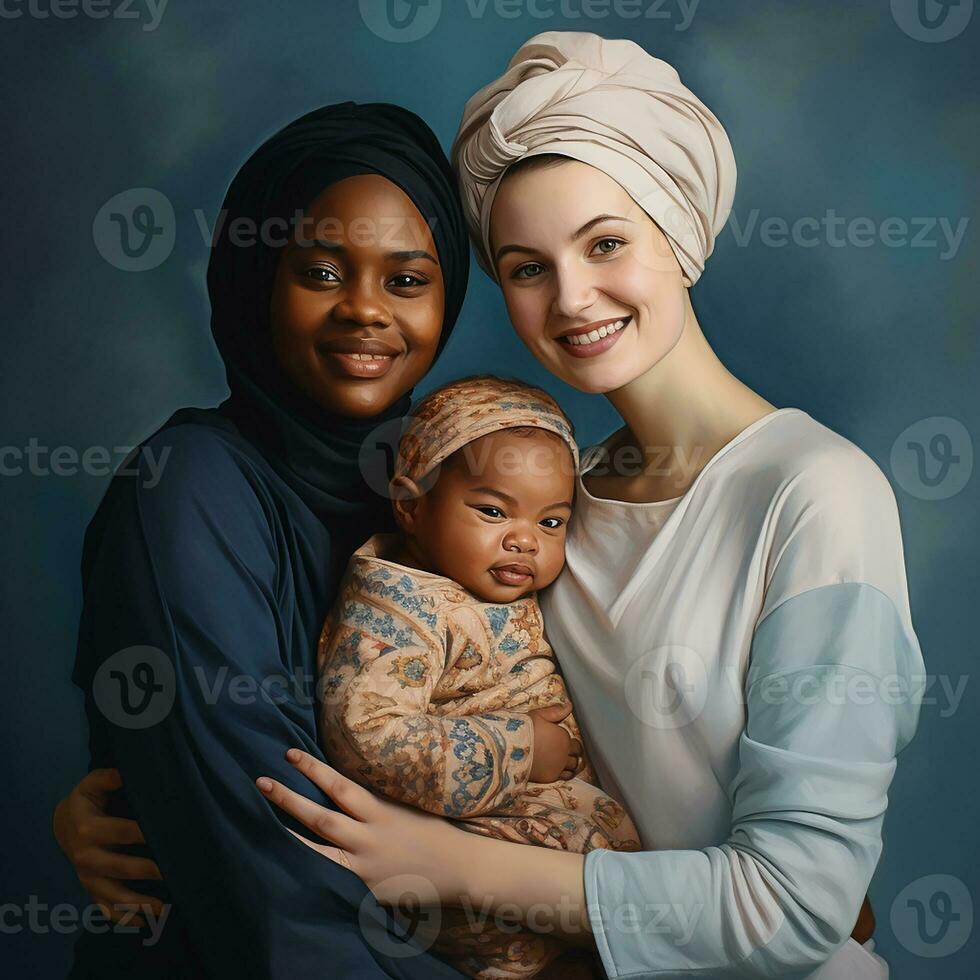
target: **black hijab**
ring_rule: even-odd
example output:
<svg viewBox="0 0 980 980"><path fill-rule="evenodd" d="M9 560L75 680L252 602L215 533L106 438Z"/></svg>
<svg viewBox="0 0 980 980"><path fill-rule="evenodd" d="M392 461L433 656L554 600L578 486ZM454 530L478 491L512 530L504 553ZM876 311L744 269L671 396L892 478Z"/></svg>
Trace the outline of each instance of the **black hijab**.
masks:
<svg viewBox="0 0 980 980"><path fill-rule="evenodd" d="M247 219L249 228L260 229L269 218L288 218L305 207L329 185L350 176L373 173L391 180L407 194L431 228L443 274L445 297L443 326L438 351L443 349L458 316L467 286L469 255L465 223L452 169L433 132L419 116L396 105L344 103L318 108L293 121L264 142L243 165L229 187L216 228L207 278L212 308L211 331L225 366L231 396L216 408L181 408L134 450L132 456L161 431L189 423L215 428L246 438L333 539L331 560L340 563L362 541L364 529L391 529L390 502L370 488L358 462L362 443L377 427L406 416L411 403L411 390L380 415L362 419L334 415L313 403L284 379L271 355L270 299L276 264L282 249L259 234L247 248L232 239L236 219ZM83 589L123 484L115 477L86 532L82 558Z"/></svg>
<svg viewBox="0 0 980 980"><path fill-rule="evenodd" d="M206 278L212 306L212 333L225 365L231 396L219 409L246 437L256 441L279 474L322 520L352 516L351 504L362 504L366 491L357 460L362 442L380 424L406 415L412 398L410 391L381 415L362 420L334 415L311 402L282 377L271 354L270 300L276 265L282 251L261 234L247 248L232 241L235 222L245 218L247 229L271 228L270 219L288 220L331 184L354 175L379 174L399 186L413 202L431 229L442 269L445 292L444 322L438 352L444 348L462 306L468 278L468 239L451 167L434 134L416 114L394 105L345 103L318 108L294 121L267 140L240 169L226 194Z"/></svg>

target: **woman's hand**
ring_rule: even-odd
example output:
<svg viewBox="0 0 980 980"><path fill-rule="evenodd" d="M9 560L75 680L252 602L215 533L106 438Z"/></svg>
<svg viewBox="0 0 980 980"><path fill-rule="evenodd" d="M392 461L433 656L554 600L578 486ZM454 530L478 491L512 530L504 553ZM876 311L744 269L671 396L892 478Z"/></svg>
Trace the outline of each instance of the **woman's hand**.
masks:
<svg viewBox="0 0 980 980"><path fill-rule="evenodd" d="M307 753L293 747L286 754L287 760L332 799L343 813L327 809L266 776L255 781L265 797L310 829L316 837L329 843L313 842L290 830L299 840L328 859L351 870L362 879L381 904L396 907L405 896L408 883L404 875L416 879L408 890L425 893L423 905L459 905L465 887L460 870L466 867L465 851L475 838L440 817L379 797Z"/></svg>
<svg viewBox="0 0 980 980"><path fill-rule="evenodd" d="M160 880L162 876L156 863L150 859L118 853L112 847L146 842L136 820L107 816L109 795L122 787L121 777L117 769L94 769L83 778L67 797L59 802L54 812L53 825L55 839L73 866L82 885L111 921L141 926L145 924L144 916L130 914L134 908L149 908L157 916L162 915L163 905L159 899L134 892L123 885L123 881Z"/></svg>
<svg viewBox="0 0 980 980"><path fill-rule="evenodd" d="M568 702L528 711L532 720L534 742L530 781L544 783L572 778L579 765L583 749L582 744L557 723L569 715L572 710L572 704Z"/></svg>

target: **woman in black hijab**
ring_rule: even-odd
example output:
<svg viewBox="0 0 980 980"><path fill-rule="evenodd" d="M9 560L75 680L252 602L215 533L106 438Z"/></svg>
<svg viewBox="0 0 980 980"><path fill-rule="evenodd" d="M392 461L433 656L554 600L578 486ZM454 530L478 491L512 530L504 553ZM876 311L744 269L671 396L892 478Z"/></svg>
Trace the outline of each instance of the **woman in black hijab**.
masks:
<svg viewBox="0 0 980 980"><path fill-rule="evenodd" d="M84 600L74 678L85 693L93 773L59 806L55 827L85 886L105 904L139 902L144 891L171 905L141 908L145 928L84 933L76 948L75 977L456 977L458 973L426 954L408 950L385 930L392 925L358 877L331 863L312 859L286 819L255 791L255 777L266 772L299 787L299 777L283 757L290 744L319 755L315 716L315 652L319 631L351 551L390 520L388 500L372 491L358 456L372 431L407 414L412 389L447 341L465 294L468 259L466 233L449 165L432 132L417 116L396 106L344 104L311 111L272 137L245 163L228 190L208 270L213 335L226 366L231 396L215 409L182 409L141 445L128 475L116 474L86 533L82 563ZM97 801L118 783L118 768L123 786L109 818ZM124 857L99 844L138 843ZM117 879L142 880L132 892Z"/></svg>

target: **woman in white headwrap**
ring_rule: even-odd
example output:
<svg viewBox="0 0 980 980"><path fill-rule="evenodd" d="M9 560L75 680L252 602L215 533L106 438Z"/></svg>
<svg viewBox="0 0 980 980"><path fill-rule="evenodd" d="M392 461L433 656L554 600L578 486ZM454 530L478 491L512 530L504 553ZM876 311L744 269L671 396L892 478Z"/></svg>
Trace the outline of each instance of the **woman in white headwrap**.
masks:
<svg viewBox="0 0 980 980"><path fill-rule="evenodd" d="M352 816L338 818L277 786L272 797L332 843L318 849L357 872L383 900L393 901L413 874L441 901L517 907L531 928L560 930L571 942L595 943L608 977L812 977L847 980L888 976L872 945L849 938L881 851L881 828L897 754L915 732L921 657L911 621L896 500L885 477L865 453L797 408L777 409L726 371L704 337L689 297L731 209L737 176L732 150L723 126L667 65L631 42L553 31L531 39L515 54L506 73L468 101L453 153L479 263L501 285L513 325L532 353L556 376L584 391L605 394L626 424L584 459L564 572L541 599L548 629L603 786L627 804L648 851L595 851L585 856L461 836L433 818L394 810L307 757L296 762Z"/></svg>

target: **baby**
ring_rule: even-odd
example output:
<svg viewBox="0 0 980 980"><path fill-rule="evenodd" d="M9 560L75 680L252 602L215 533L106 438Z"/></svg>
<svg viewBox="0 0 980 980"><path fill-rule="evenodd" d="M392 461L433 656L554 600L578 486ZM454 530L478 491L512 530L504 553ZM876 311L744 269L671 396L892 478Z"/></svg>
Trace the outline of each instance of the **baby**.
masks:
<svg viewBox="0 0 980 980"><path fill-rule="evenodd" d="M449 819L471 833L581 853L597 848L639 850L638 834L625 809L598 789L563 682L545 635L535 593L555 580L562 567L578 457L570 422L547 393L515 381L481 376L456 381L432 393L419 404L400 443L391 489L398 534L376 534L353 555L321 637L318 654L324 750L333 765L370 789ZM569 948L554 937L472 924L480 911L445 908L433 950L469 976L481 979L535 977Z"/></svg>

